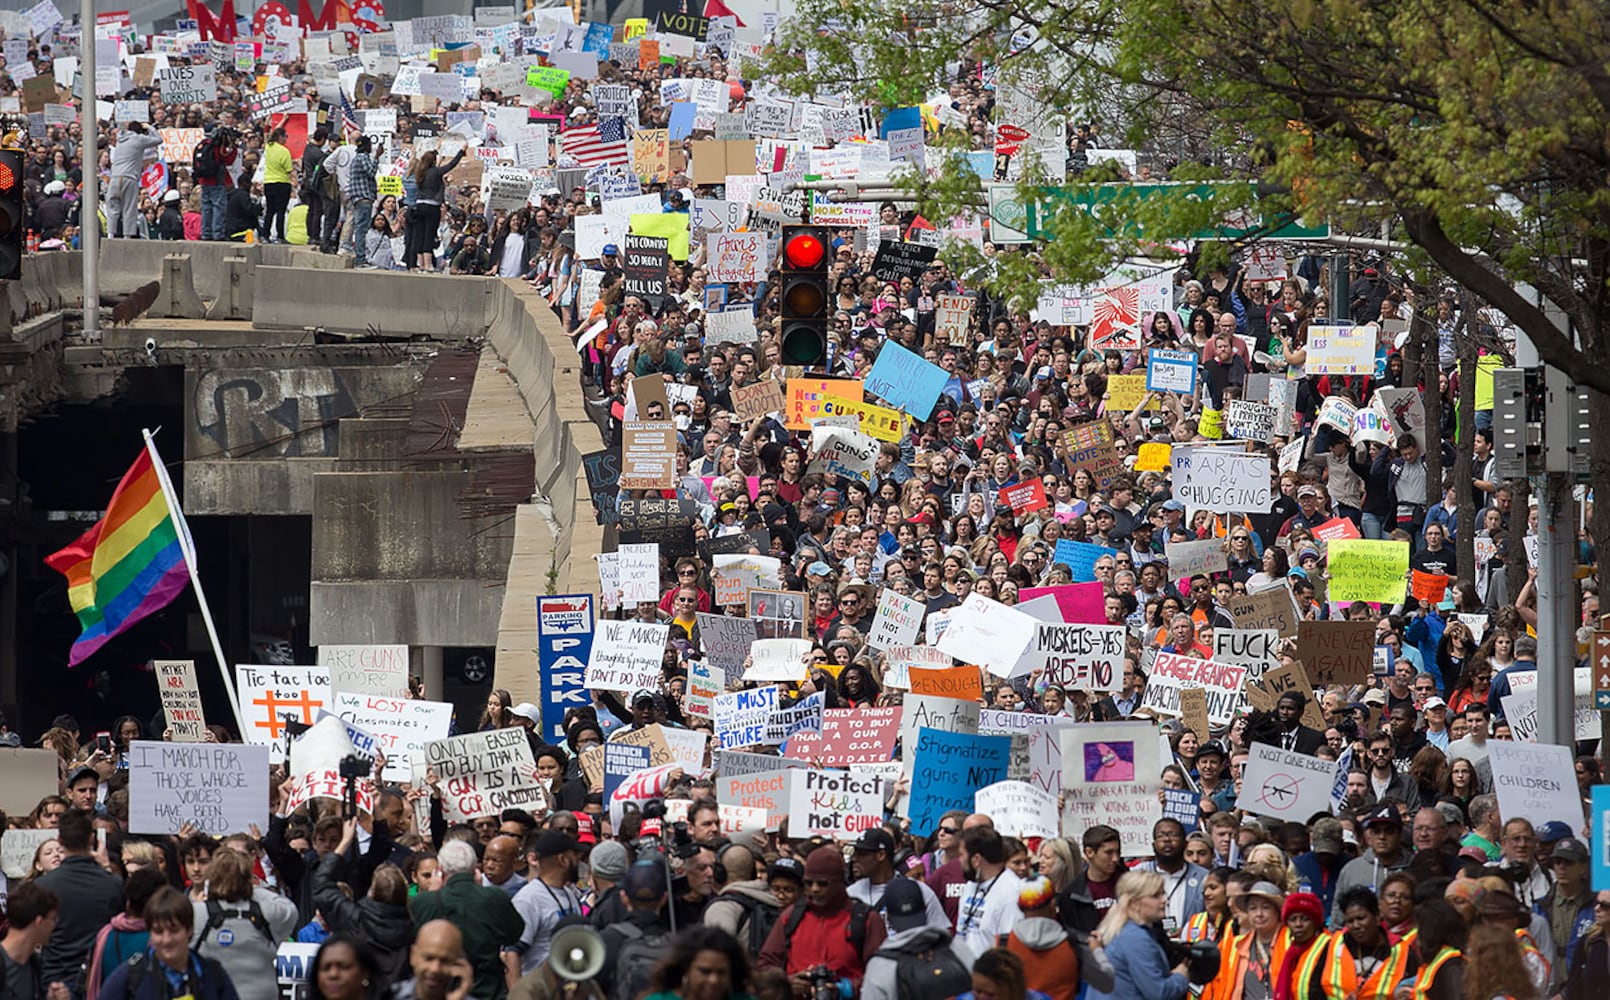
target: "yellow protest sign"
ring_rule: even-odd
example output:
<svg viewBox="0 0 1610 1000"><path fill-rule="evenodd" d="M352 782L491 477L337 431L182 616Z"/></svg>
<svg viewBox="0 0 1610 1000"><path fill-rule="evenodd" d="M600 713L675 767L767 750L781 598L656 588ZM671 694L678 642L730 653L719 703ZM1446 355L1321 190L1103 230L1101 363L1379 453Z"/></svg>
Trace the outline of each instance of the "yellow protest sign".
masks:
<svg viewBox="0 0 1610 1000"><path fill-rule="evenodd" d="M1107 411L1131 412L1146 398L1146 374L1137 375L1109 375L1107 383Z"/></svg>
<svg viewBox="0 0 1610 1000"><path fill-rule="evenodd" d="M1223 421L1223 411L1204 407L1198 423L1198 431L1202 436L1211 440L1221 440L1224 434Z"/></svg>
<svg viewBox="0 0 1610 1000"><path fill-rule="evenodd" d="M1492 410L1494 406L1493 372L1504 365L1502 356L1489 354L1478 357L1475 381L1475 407L1476 411Z"/></svg>
<svg viewBox="0 0 1610 1000"><path fill-rule="evenodd" d="M665 129L640 129L632 135L633 171L645 184L665 181L669 176L669 131Z"/></svg>
<svg viewBox="0 0 1610 1000"><path fill-rule="evenodd" d="M404 193L403 179L399 176L391 176L381 175L376 177L377 194L382 197L389 196L403 197Z"/></svg>
<svg viewBox="0 0 1610 1000"><path fill-rule="evenodd" d="M627 18L624 23L625 30L623 40L628 42L645 35L648 27L648 18Z"/></svg>
<svg viewBox="0 0 1610 1000"><path fill-rule="evenodd" d="M902 435L902 422L900 413L896 409L864 403L829 394L821 402L819 416L854 415L860 417L860 431L880 440L898 443Z"/></svg>
<svg viewBox="0 0 1610 1000"><path fill-rule="evenodd" d="M631 214L629 218L630 232L636 235L667 238L670 258L679 261L686 261L689 253L689 214L678 212L661 214L641 213Z"/></svg>
<svg viewBox="0 0 1610 1000"><path fill-rule="evenodd" d="M1405 599L1409 565L1409 542L1363 539L1333 539L1328 542L1329 597L1333 601L1349 602L1354 600L1384 604L1397 604Z"/></svg>
<svg viewBox="0 0 1610 1000"><path fill-rule="evenodd" d="M1138 472L1149 471L1168 471L1171 466L1171 444L1165 443L1150 442L1141 444L1137 452L1134 470Z"/></svg>

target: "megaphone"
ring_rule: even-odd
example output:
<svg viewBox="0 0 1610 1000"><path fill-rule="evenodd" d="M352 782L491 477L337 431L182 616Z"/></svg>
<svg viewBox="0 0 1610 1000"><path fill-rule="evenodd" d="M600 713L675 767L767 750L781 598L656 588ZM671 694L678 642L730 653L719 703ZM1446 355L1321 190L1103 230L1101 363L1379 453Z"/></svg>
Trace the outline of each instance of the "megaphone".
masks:
<svg viewBox="0 0 1610 1000"><path fill-rule="evenodd" d="M573 924L556 931L551 940L549 961L554 971L559 977L572 982L586 981L595 977L605 964L605 950L601 935L589 925Z"/></svg>

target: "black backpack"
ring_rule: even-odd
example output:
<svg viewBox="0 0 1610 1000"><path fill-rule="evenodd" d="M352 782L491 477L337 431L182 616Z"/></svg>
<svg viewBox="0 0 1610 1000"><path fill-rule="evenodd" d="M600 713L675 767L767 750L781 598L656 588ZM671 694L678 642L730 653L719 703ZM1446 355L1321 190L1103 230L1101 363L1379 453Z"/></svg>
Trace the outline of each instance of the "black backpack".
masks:
<svg viewBox="0 0 1610 1000"><path fill-rule="evenodd" d="M896 997L900 1000L944 1000L972 990L972 978L970 970L956 957L947 940L923 946L908 945L898 949L883 948L879 954L896 961Z"/></svg>
<svg viewBox="0 0 1610 1000"><path fill-rule="evenodd" d="M194 150L191 170L194 179L217 179L221 172L216 153L216 142L214 137L207 137L197 144Z"/></svg>
<svg viewBox="0 0 1610 1000"><path fill-rule="evenodd" d="M621 922L613 926L626 938L615 959L611 1000L635 1000L648 991L653 971L661 962L672 940L672 935L668 932L645 934L641 928L629 922Z"/></svg>
<svg viewBox="0 0 1610 1000"><path fill-rule="evenodd" d="M851 913L847 934L850 943L859 957L863 952L867 934L868 921L873 909L860 899L850 899ZM806 902L800 901L790 908L788 919L785 924L784 937L785 954L791 953L792 938L802 922L807 909Z"/></svg>
<svg viewBox="0 0 1610 1000"><path fill-rule="evenodd" d="M737 903L745 913L740 923L747 922L748 926L747 940L750 953L758 956L777 921L780 915L780 909L767 904L762 901L741 893L723 894L720 898Z"/></svg>

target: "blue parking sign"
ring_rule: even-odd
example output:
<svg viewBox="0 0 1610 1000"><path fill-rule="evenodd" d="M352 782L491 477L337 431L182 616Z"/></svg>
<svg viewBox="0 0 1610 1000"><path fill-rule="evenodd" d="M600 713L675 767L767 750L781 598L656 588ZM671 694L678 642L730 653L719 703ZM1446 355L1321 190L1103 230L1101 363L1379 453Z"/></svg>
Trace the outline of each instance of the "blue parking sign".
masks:
<svg viewBox="0 0 1610 1000"><path fill-rule="evenodd" d="M1610 785L1601 784L1592 787L1591 812L1590 848L1593 856L1591 882L1594 892L1610 890Z"/></svg>

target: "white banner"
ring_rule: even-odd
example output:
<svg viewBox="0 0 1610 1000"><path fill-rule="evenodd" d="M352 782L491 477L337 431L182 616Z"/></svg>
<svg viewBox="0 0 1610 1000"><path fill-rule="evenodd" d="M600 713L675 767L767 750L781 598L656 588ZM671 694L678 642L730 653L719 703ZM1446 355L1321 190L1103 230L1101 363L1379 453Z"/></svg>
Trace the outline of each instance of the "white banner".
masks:
<svg viewBox="0 0 1610 1000"><path fill-rule="evenodd" d="M1332 788L1336 778L1337 763L1280 749L1270 745L1255 743L1249 747L1249 758L1240 787L1236 808L1253 815L1270 816L1297 823L1306 823L1318 813L1330 814Z"/></svg>
<svg viewBox="0 0 1610 1000"><path fill-rule="evenodd" d="M184 744L134 740L129 749L129 831L135 834L175 835L188 823L213 836L247 832L253 823L266 831L268 822L269 748L244 744Z"/></svg>

